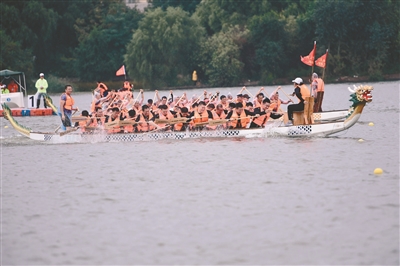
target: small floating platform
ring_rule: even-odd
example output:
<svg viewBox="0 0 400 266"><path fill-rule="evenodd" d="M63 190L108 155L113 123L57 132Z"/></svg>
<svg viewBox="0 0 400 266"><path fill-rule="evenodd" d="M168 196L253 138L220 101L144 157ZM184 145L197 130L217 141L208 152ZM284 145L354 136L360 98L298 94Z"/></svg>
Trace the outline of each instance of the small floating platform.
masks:
<svg viewBox="0 0 400 266"><path fill-rule="evenodd" d="M56 115L51 108L37 108L39 109L34 108L30 109L31 108L12 108L11 111L13 116L45 116ZM3 109L0 109L0 117L3 117Z"/></svg>

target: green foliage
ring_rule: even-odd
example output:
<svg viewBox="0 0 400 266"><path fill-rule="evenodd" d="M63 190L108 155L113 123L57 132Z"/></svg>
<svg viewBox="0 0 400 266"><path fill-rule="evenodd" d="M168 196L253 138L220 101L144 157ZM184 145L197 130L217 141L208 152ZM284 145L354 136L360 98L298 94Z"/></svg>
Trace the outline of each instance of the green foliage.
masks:
<svg viewBox="0 0 400 266"><path fill-rule="evenodd" d="M225 32L221 32L212 36L202 44L199 60L199 64L204 72L209 84L212 86L224 86L237 85L242 77L242 72L244 65L240 58L240 50L242 47L242 40L247 38L248 30L242 30L237 26L229 29Z"/></svg>
<svg viewBox="0 0 400 266"><path fill-rule="evenodd" d="M196 69L202 83L218 86L236 85L244 80L259 80L266 84L283 77L291 77L307 73L311 70L298 59L300 55L305 56L311 51L313 42L317 41L317 58L329 48L328 64L325 76L338 76L367 75L374 80L381 80L385 74L400 72L400 42L400 1L388 0L279 0L152 0L150 7L144 14L128 8L123 0L104 0L100 1L86 0L77 1L41 0L19 1L6 0L0 2L2 17L0 21L1 67L24 71L28 80L35 79L39 71L58 77L79 78L84 81L107 80L115 78L115 71L125 62L131 77L147 86L176 86L191 84L191 72Z"/></svg>
<svg viewBox="0 0 400 266"><path fill-rule="evenodd" d="M161 8L165 11L168 7L180 7L185 11L189 12L191 14L194 12L197 6L201 1L202 0L149 0L148 2L150 3L153 8Z"/></svg>
<svg viewBox="0 0 400 266"><path fill-rule="evenodd" d="M115 72L123 63L123 57L126 52L126 45L130 40L133 29L138 28L138 23L142 16L137 10L132 10L126 7L119 5L114 5L110 7L109 11L98 28L94 28L85 39L85 40L81 42L77 50L76 68L79 76L82 80L104 80L115 76Z"/></svg>
<svg viewBox="0 0 400 266"><path fill-rule="evenodd" d="M194 56L199 50L199 45L204 34L203 28L199 26L198 21L193 18L189 17L188 13L179 8L168 7L166 11L159 8L148 12L140 23L138 28L133 35L132 39L128 45L125 61L129 75L146 86L155 87L173 86L177 84L178 75L186 75L192 72L194 65Z"/></svg>
<svg viewBox="0 0 400 266"><path fill-rule="evenodd" d="M256 61L260 67L262 72L266 72L270 73L274 76L278 76L283 74L284 67L286 66L285 53L286 53L287 35L285 31L285 21L278 16L277 14L272 12L273 13L268 13L261 16L254 16L249 23L249 28L251 32L251 40L255 47Z"/></svg>
<svg viewBox="0 0 400 266"><path fill-rule="evenodd" d="M383 69L388 62L393 63L389 58L392 53L399 55L399 44L396 39L399 29L398 17L399 13L399 5L398 1L383 0L381 1L374 0L368 1L355 0L349 1L325 1L319 0L316 4L314 15L316 23L316 29L317 36L330 46L331 60L328 61L328 69L332 69L334 74L338 75L349 74L367 74L379 76Z"/></svg>
<svg viewBox="0 0 400 266"><path fill-rule="evenodd" d="M0 41L1 45L0 62L0 66L1 70L6 69L18 71L24 71L26 75L33 75L33 64L31 55L31 51L28 49L22 49L20 43L14 41L2 30L0 30Z"/></svg>

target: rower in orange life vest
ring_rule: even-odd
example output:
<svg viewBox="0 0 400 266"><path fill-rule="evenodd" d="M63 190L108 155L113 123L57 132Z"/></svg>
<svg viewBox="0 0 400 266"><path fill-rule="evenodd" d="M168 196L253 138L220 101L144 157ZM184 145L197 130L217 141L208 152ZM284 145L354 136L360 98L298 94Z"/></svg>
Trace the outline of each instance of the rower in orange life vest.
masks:
<svg viewBox="0 0 400 266"><path fill-rule="evenodd" d="M113 106L111 115L105 117L105 123L117 122L123 120L123 119L121 116L120 111L118 107L114 107ZM119 133L123 131L124 130L120 128L122 127L118 125L116 125L109 129L108 128L108 133Z"/></svg>
<svg viewBox="0 0 400 266"><path fill-rule="evenodd" d="M128 111L128 116L124 117L124 121L135 121L136 117L136 113L135 110L132 109ZM125 125L124 128L124 132L127 133L131 133L135 132L136 128L136 125L132 124L133 125Z"/></svg>
<svg viewBox="0 0 400 266"><path fill-rule="evenodd" d="M271 113L271 109L270 105L271 105L270 101L267 97L263 99L262 105L263 106L254 108L254 112L256 117L253 120L250 125L250 128L257 128L264 127L267 122L269 118Z"/></svg>
<svg viewBox="0 0 400 266"><path fill-rule="evenodd" d="M168 120L170 120L174 118L174 114L176 114L177 113L173 111L169 111L167 105L161 105L158 107L160 111L159 114L159 119ZM168 126L165 124L158 124L158 126L162 128Z"/></svg>
<svg viewBox="0 0 400 266"><path fill-rule="evenodd" d="M302 79L299 77L295 78L297 79L292 80L294 87L294 92L290 95L292 96L296 95L298 99L298 103L289 105L288 104L287 111L289 121L286 125L288 126L293 125L293 112L296 111L302 111L304 110L305 100L307 97L310 97L310 92L306 85L304 84Z"/></svg>
<svg viewBox="0 0 400 266"><path fill-rule="evenodd" d="M228 108L229 103L227 97L225 95L221 95L220 98L220 100L218 104L221 104L225 110Z"/></svg>
<svg viewBox="0 0 400 266"><path fill-rule="evenodd" d="M71 85L66 85L65 87L65 91L66 92L61 95L60 104L60 112L62 123L61 130L66 130L71 129L72 125L72 118L71 120L72 115L72 111L76 111L79 109L73 107L74 103L74 99L72 98L71 94L73 90Z"/></svg>
<svg viewBox="0 0 400 266"><path fill-rule="evenodd" d="M240 103L236 103L235 108L235 109L231 111L227 114L226 119L230 120L229 124L229 128L231 129L240 128L246 128L248 123L250 122L250 116L254 116L254 113L244 109L243 104L239 102Z"/></svg>
<svg viewBox="0 0 400 266"><path fill-rule="evenodd" d="M313 96L315 99L314 110L312 111L317 112L322 112L322 104L324 93L324 81L320 78L318 78L318 74L314 73L312 75L312 82L311 86L313 94Z"/></svg>
<svg viewBox="0 0 400 266"><path fill-rule="evenodd" d="M177 107L178 108L177 111L177 117L182 117L190 119L189 115L188 108L184 107L181 108ZM188 127L188 123L176 123L174 126L174 131L185 131Z"/></svg>
<svg viewBox="0 0 400 266"><path fill-rule="evenodd" d="M91 109L90 107L90 112L93 113L96 109L97 108L101 108L103 103L103 102L107 100L107 97L103 97L102 99L100 93L95 92L94 99L92 100Z"/></svg>
<svg viewBox="0 0 400 266"><path fill-rule="evenodd" d="M91 115L95 117L94 118L89 126L94 127L98 127L102 128L104 125L106 117L103 114L103 110L100 108L96 108L95 112Z"/></svg>
<svg viewBox="0 0 400 266"><path fill-rule="evenodd" d="M264 94L260 92L256 95L256 98L254 100L254 108L261 108L263 104ZM262 89L264 89L263 87ZM261 92L261 89L260 90Z"/></svg>
<svg viewBox="0 0 400 266"><path fill-rule="evenodd" d="M196 126L196 124L200 123L207 122L210 120L208 119L213 119L213 114L208 110L206 110L206 105L204 101L201 101L198 103L197 110L194 111L189 115L192 119L192 123L191 121L192 126Z"/></svg>
<svg viewBox="0 0 400 266"><path fill-rule="evenodd" d="M214 105L213 104L209 104L208 108L209 107L213 109L209 111L211 111L212 112L213 116L213 120L220 120L225 119L226 115L226 111L224 109L222 104L217 104L217 105L214 109ZM226 128L227 124L226 123L215 126L212 126L208 125L207 128L212 129L217 129L218 127L222 128Z"/></svg>
<svg viewBox="0 0 400 266"><path fill-rule="evenodd" d="M138 132L146 132L151 131L159 127L154 123L155 117L147 105L143 105L142 108L142 112L137 117L136 122L138 122L137 128Z"/></svg>
<svg viewBox="0 0 400 266"><path fill-rule="evenodd" d="M90 126L91 122L91 118L89 116L89 112L87 110L83 110L81 113L81 117L86 117L87 119L88 120L83 120L75 123L75 127L76 127L80 126L79 127L81 131L82 132L86 132L86 127L89 126Z"/></svg>

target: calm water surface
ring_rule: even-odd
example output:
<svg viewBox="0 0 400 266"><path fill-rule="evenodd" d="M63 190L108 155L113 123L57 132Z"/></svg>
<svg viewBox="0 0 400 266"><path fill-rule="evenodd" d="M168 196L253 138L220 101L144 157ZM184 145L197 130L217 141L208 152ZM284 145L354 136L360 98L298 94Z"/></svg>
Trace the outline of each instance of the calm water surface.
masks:
<svg viewBox="0 0 400 266"><path fill-rule="evenodd" d="M353 264L399 265L399 82L373 83L373 102L367 105L358 123L352 128L333 137L296 139L280 138L171 140L129 143L96 143L53 145L32 141L16 133L5 119L1 118L1 265L51 265L206 264ZM347 84L327 85L323 109L347 109L350 105ZM53 130L59 125L59 118L53 117L16 117L19 122L36 130ZM87 93L77 93L74 97L81 110L89 107L91 96ZM220 88L221 93L237 93L241 88ZM373 170L379 166L385 172L381 175L374 175ZM153 98L153 92L146 92L145 99ZM203 90L192 90L187 95L198 94ZM286 92L291 92L292 86L283 86ZM254 95L259 88L249 87ZM53 101L58 102L59 95L53 95ZM274 87L266 87L269 93Z"/></svg>

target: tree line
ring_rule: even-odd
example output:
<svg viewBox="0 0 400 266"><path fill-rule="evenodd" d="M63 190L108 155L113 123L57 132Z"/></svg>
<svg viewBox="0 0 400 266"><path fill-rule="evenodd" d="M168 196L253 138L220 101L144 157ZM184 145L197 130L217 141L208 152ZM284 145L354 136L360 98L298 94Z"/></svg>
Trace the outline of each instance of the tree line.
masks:
<svg viewBox="0 0 400 266"><path fill-rule="evenodd" d="M125 64L129 79L147 88L191 85L191 72L196 69L200 81L210 86L236 86L244 81L256 80L263 84L271 84L275 79L310 75L310 68L300 61L300 55L306 56L312 50L314 41L318 42L316 57L323 55L328 48L329 53L326 76L333 77L359 75L367 75L372 79L380 80L385 73L398 73L400 54L400 5L398 0L283 0L152 0L145 12L129 8L120 0L109 0L95 1L91 0L73 1L43 0L17 1L5 0L0 3L3 18L0 22L1 57L0 62L1 69L24 71L29 79L34 79L40 71L62 78L77 78L82 81L110 80L115 79L115 71Z"/></svg>

